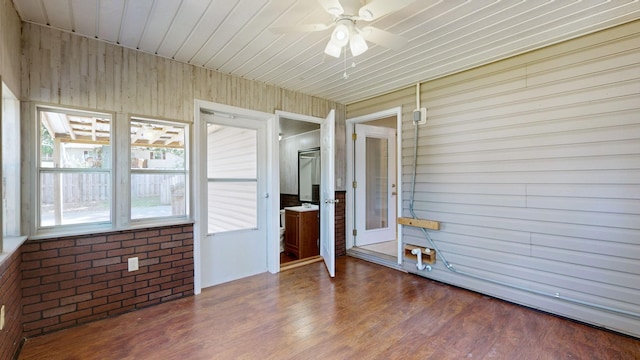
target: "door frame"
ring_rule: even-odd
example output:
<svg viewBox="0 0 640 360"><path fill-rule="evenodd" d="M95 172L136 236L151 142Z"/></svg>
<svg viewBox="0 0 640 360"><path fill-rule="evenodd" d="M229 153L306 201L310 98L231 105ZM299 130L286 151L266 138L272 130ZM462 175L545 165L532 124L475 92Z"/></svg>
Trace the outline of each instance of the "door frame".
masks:
<svg viewBox="0 0 640 360"><path fill-rule="evenodd" d="M278 110L275 110L275 120L272 125L272 130L273 136L271 140L275 150L275 161L272 168L274 172L275 193L273 192L276 203L274 209L270 214L268 221L269 231L273 231L274 239L277 239L273 243L269 243L268 254L275 259L274 268L271 268L271 263L268 263L270 273L276 273L280 271L280 247L279 243L280 205L280 172L279 168L280 163L279 154L279 122L281 117L293 120L315 123L322 127L324 119L307 115L300 114Z"/></svg>
<svg viewBox="0 0 640 360"><path fill-rule="evenodd" d="M390 109L385 110L352 118L346 120L346 133L347 137L346 152L346 209L354 209L354 190L352 185L353 181L354 157L354 144L351 135L354 132L355 124L368 122L392 116L396 116L397 121L396 124L397 137L396 146L396 179L397 189L396 204L397 208L396 217L401 216L402 212L402 129L402 107L395 107ZM345 217L346 223L346 248L350 249L356 246L352 232L355 222L353 211L346 211ZM403 254L402 241L402 226L396 222L397 239L397 264L402 265Z"/></svg>
<svg viewBox="0 0 640 360"><path fill-rule="evenodd" d="M276 218L274 209L279 209L279 197L270 195L279 192L279 180L278 151L274 147L278 142L277 125L273 114L196 99L194 103L194 126L192 127L194 143L193 152L194 165L192 183L195 194L205 194L207 190L207 182L198 179L206 179L206 121L202 120L200 114L202 110L266 121L267 172L266 185L267 193L262 195L267 197L266 214L267 232L267 270L272 273L279 272L279 254L275 259L269 250L279 245L279 237L278 228L269 226ZM202 272L201 242L207 235L206 217L207 209L207 201L200 196L194 196L194 203L194 269L194 294L199 294L202 289Z"/></svg>

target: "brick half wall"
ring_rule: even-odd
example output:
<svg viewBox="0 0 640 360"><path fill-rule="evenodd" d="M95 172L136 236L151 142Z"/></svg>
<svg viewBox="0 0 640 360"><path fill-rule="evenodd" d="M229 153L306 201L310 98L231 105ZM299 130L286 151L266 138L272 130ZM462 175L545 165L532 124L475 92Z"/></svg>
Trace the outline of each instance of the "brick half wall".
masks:
<svg viewBox="0 0 640 360"><path fill-rule="evenodd" d="M21 247L22 257L22 280L23 324L24 336L30 337L119 314L144 307L191 295L193 295L194 267L193 260L193 225L181 225L149 229L131 230L95 235L28 241ZM127 269L130 257L139 257L139 270L130 273Z"/></svg>
<svg viewBox="0 0 640 360"><path fill-rule="evenodd" d="M6 360L13 359L19 347L23 337L22 333L21 304L22 299L20 291L20 249L9 256L0 266L0 306L4 305L5 309L5 326L0 332L0 360Z"/></svg>

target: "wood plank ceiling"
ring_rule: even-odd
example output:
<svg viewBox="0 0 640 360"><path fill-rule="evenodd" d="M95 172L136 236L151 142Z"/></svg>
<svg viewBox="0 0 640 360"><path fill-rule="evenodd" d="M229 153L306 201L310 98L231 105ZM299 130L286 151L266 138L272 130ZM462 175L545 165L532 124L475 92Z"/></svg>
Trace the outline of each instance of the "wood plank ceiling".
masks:
<svg viewBox="0 0 640 360"><path fill-rule="evenodd" d="M399 50L392 50L370 43L367 51L360 56L337 59L323 54L332 29L315 32L278 34L268 30L272 27L316 23L331 23L332 17L314 0L13 0L22 20L55 28L183 62L348 104L427 80L440 77L640 18L640 0L417 0L400 10L362 25L370 25L405 37L409 42ZM365 0L340 0L345 9L358 9ZM349 76L344 78L345 69Z"/></svg>

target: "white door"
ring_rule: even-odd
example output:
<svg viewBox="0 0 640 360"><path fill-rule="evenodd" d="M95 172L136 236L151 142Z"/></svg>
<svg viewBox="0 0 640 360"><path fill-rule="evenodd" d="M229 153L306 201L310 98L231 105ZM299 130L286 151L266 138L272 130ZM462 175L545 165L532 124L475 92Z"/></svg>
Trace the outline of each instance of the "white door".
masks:
<svg viewBox="0 0 640 360"><path fill-rule="evenodd" d="M261 120L214 116L206 121L206 200L206 235L201 244L201 276L202 287L210 286L267 271L267 228L266 224L267 200L267 177L266 122Z"/></svg>
<svg viewBox="0 0 640 360"><path fill-rule="evenodd" d="M355 242L356 246L363 246L386 241L396 240L396 198L397 194L396 177L396 158L395 154L396 148L396 130L392 128L355 124L356 135L355 146L355 189L354 193L355 199L355 227L356 231Z"/></svg>
<svg viewBox="0 0 640 360"><path fill-rule="evenodd" d="M323 122L321 126L321 171L320 234L320 254L323 258L330 276L334 278L335 274L335 205L334 172L335 174L334 160L335 152L334 147L335 111L331 110L328 116Z"/></svg>

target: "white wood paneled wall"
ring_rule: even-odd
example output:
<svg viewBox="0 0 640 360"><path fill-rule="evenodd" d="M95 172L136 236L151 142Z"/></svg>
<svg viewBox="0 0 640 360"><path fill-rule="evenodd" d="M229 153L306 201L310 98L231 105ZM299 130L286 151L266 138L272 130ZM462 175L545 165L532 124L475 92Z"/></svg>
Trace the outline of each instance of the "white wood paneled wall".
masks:
<svg viewBox="0 0 640 360"><path fill-rule="evenodd" d="M488 278L640 314L640 21L631 23L424 84L420 95L423 106L428 108L428 123L419 127L415 209L418 217L441 221L441 231L430 232L432 238L449 261L458 269ZM537 308L640 337L640 318L596 309L545 296L536 295L453 273L438 260L432 272L423 275ZM403 215L407 216L412 169L414 128L410 120L415 104L415 87L347 107L348 118L403 104ZM415 228L405 227L403 242L427 246L425 236ZM405 263L406 270L417 271L412 263Z"/></svg>
<svg viewBox="0 0 640 360"><path fill-rule="evenodd" d="M331 109L336 109L336 150L337 156L336 177L344 179L344 122L345 106L335 102L240 78L91 39L29 23L23 23L24 57L24 67L22 73L22 97L27 101L64 105L119 113L118 119L126 119L128 114L188 121L193 121L194 99L198 99L270 113L277 110L324 118Z"/></svg>
<svg viewBox="0 0 640 360"><path fill-rule="evenodd" d="M21 30L20 32L21 21L13 5L11 0L0 0L0 77L16 96L20 95L20 60Z"/></svg>

